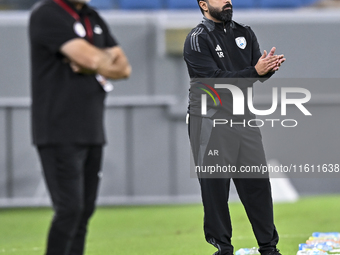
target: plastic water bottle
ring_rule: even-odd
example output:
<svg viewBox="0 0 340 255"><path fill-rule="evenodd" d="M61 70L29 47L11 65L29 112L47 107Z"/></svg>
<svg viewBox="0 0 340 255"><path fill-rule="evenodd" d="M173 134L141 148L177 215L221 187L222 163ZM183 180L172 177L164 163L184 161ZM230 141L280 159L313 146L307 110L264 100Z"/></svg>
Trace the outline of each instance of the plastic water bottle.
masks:
<svg viewBox="0 0 340 255"><path fill-rule="evenodd" d="M242 248L237 251L236 251L235 255L242 255L257 254L261 254L258 252L258 248L254 247L252 248Z"/></svg>
<svg viewBox="0 0 340 255"><path fill-rule="evenodd" d="M312 237L316 237L331 238L340 238L340 233L338 232L314 232L312 235Z"/></svg>
<svg viewBox="0 0 340 255"><path fill-rule="evenodd" d="M321 243L308 244L302 243L304 244L299 244L299 250L309 250L316 249L324 251L329 251L333 249L333 246L329 245L329 243L325 242L319 242Z"/></svg>
<svg viewBox="0 0 340 255"><path fill-rule="evenodd" d="M313 249L311 250L301 250L297 252L297 255L328 255L328 253L317 249Z"/></svg>
<svg viewBox="0 0 340 255"><path fill-rule="evenodd" d="M340 233L338 232L314 232L311 237L307 240L305 244L299 244L299 250L296 255L328 255L335 254L340 255L340 248Z"/></svg>
<svg viewBox="0 0 340 255"><path fill-rule="evenodd" d="M306 242L306 244L311 245L319 244L320 243L324 243L328 245L334 247L332 248L336 248L340 247L340 238L330 238L314 237L310 237Z"/></svg>

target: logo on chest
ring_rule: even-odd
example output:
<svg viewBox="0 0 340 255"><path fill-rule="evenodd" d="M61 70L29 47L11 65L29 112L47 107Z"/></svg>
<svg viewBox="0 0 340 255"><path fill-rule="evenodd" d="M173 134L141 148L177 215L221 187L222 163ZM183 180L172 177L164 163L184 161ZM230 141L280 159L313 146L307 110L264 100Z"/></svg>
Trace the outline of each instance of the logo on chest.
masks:
<svg viewBox="0 0 340 255"><path fill-rule="evenodd" d="M223 53L221 48L219 44L218 44L215 49L215 51L216 51L218 56L220 57L218 58L224 58L224 53Z"/></svg>
<svg viewBox="0 0 340 255"><path fill-rule="evenodd" d="M246 41L245 37L237 37L235 40L235 41L237 45L240 49L245 49L247 45L247 41Z"/></svg>
<svg viewBox="0 0 340 255"><path fill-rule="evenodd" d="M99 35L103 33L103 31L101 27L99 25L95 25L94 30L93 30L95 34L98 34Z"/></svg>
<svg viewBox="0 0 340 255"><path fill-rule="evenodd" d="M74 32L80 37L82 37L82 38L86 36L86 31L83 25L78 21L76 23L75 21L73 28L74 28Z"/></svg>

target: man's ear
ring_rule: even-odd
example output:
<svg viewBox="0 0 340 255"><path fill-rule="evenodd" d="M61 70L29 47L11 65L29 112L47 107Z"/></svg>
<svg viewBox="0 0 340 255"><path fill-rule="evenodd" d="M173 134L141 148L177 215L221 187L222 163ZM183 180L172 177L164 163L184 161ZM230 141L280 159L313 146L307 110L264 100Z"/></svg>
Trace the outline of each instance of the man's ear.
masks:
<svg viewBox="0 0 340 255"><path fill-rule="evenodd" d="M206 12L208 11L208 7L206 2L204 1L200 1L199 4L202 9Z"/></svg>

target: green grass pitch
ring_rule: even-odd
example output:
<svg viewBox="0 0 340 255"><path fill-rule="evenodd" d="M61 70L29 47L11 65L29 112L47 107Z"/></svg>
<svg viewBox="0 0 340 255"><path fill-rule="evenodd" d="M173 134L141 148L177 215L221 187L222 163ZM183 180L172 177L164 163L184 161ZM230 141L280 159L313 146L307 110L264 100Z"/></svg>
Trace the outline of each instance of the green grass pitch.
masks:
<svg viewBox="0 0 340 255"><path fill-rule="evenodd" d="M163 206L99 207L90 223L87 245L87 255L187 255L211 255L217 250L205 242L202 229L203 221L203 210L201 205L167 205ZM296 255L298 243L303 243L315 231L327 232L332 231L340 232L340 196L323 196L302 198L296 203L274 204L276 226L280 235L279 248L284 255ZM44 253L46 236L52 212L49 208L30 208L26 209L0 209L0 255L40 255ZM233 226L233 243L236 250L243 247L252 247L257 245L243 208L240 203L230 203L230 207Z"/></svg>

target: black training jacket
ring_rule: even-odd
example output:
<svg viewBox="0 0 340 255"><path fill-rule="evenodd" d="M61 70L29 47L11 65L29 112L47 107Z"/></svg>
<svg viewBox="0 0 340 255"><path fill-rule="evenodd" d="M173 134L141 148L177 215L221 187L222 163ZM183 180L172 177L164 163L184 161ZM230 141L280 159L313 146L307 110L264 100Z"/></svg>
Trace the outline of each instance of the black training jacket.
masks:
<svg viewBox="0 0 340 255"><path fill-rule="evenodd" d="M196 89L197 85L201 83L201 78L214 78L215 82L217 78L227 78L228 83L239 87L244 93L245 99L247 95L247 88L252 86L255 81L269 78L274 73L269 73L264 76L259 76L254 67L262 55L259 46L257 39L251 28L233 21L226 23L216 23L204 17L202 22L195 27L188 35L185 41L184 48L184 59L187 65L190 78L190 113L196 115L200 115L200 95L204 92L200 89ZM213 108L217 110L223 110L228 116L232 116L232 101L231 94L225 89L216 89L223 102L223 107L219 105L215 107L212 100L208 101L208 108ZM246 115L249 117L254 115L246 111Z"/></svg>

